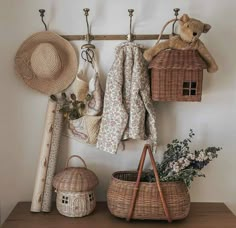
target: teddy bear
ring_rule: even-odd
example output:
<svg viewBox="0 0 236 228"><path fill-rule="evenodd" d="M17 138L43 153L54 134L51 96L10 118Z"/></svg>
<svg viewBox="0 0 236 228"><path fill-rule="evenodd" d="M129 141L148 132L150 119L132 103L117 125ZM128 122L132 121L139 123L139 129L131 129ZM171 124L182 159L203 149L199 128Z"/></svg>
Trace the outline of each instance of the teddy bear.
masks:
<svg viewBox="0 0 236 228"><path fill-rule="evenodd" d="M207 49L203 43L199 38L200 37L202 33L207 33L211 28L210 24L206 24L197 19L191 18L186 14L184 14L179 20L180 29L179 30L179 35L176 35L171 37L166 41L159 43L158 43L151 48L146 50L144 53L144 57L148 62L161 51L167 49L176 49L180 50L193 49L198 51L200 55L205 61L207 64L207 71L211 73L215 72L219 69L214 59Z"/></svg>

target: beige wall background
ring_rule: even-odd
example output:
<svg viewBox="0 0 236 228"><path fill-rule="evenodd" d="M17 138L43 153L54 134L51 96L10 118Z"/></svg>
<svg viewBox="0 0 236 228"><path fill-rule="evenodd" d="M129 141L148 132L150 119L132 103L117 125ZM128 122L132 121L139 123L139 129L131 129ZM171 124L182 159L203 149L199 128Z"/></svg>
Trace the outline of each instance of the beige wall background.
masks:
<svg viewBox="0 0 236 228"><path fill-rule="evenodd" d="M34 181L43 131L44 121L47 102L47 97L26 87L21 79L15 75L13 62L16 51L22 42L33 33L44 30L37 10L44 7L47 11L45 19L51 30L63 34L85 34L86 28L82 9L88 6L91 10L89 19L92 25L92 34L127 34L129 26L128 8L134 8L134 32L141 34L159 33L164 23L173 17L172 9L176 7L181 8L181 13L185 12L212 25L212 29L208 34L203 36L202 39L217 61L220 69L215 75L209 75L206 71L204 76L203 97L202 103L156 103L156 113L158 117L160 144L164 145L174 138L182 138L187 136L190 128L194 129L196 136L192 148L200 148L212 145L224 147L219 157L203 170L208 177L195 180L190 190L192 201L200 201L225 202L236 214L236 184L235 180L236 166L235 142L236 138L236 79L235 56L236 52L235 37L236 33L234 20L236 4L235 0L190 0L172 0L168 1L160 0L101 0L97 1L89 0L0 0L0 70L1 76L0 89L0 128L0 196L1 222L3 222L18 201L30 201L33 193ZM58 165L58 169L62 169L65 164L65 159L71 154L79 154L86 160L88 167L95 171L101 181L97 191L98 200L106 200L106 191L112 172L116 170L131 169L136 168L141 151L144 142L127 142L125 151L119 151L117 155L108 154L86 145L63 138ZM114 58L114 48L122 41L98 41L93 43L97 46L100 67L103 77L103 86L105 86L105 78ZM156 41L149 41L141 42L147 47L153 45ZM83 42L76 41L72 44L78 49Z"/></svg>

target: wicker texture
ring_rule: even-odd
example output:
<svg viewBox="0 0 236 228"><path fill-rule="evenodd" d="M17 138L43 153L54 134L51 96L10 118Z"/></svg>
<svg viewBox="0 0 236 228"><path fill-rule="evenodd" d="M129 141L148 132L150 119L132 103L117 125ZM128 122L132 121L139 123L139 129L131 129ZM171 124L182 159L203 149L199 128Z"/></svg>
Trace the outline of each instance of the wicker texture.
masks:
<svg viewBox="0 0 236 228"><path fill-rule="evenodd" d="M57 195L56 203L58 211L63 215L70 217L81 217L85 216L89 214L95 209L96 203L95 195L93 191L83 192L65 192L59 191L58 190Z"/></svg>
<svg viewBox="0 0 236 228"><path fill-rule="evenodd" d="M152 75L151 91L152 89L152 99L155 101L201 101L202 87L203 75L203 71L207 66L203 59L200 56L197 51L193 50L164 50L157 55L151 62L148 67L152 69L151 77ZM188 88L184 88L184 82L190 83ZM189 95L184 94L184 89L189 89ZM193 82L197 84L191 91L191 84ZM190 93L193 92L193 94Z"/></svg>
<svg viewBox="0 0 236 228"><path fill-rule="evenodd" d="M203 59L200 57L199 53L195 50L189 49L191 50L180 50L168 49L161 52L150 62L149 67L149 68L164 69L175 69L196 70L200 70L205 69L208 67L207 66Z"/></svg>
<svg viewBox="0 0 236 228"><path fill-rule="evenodd" d="M43 79L53 79L60 71L62 67L62 64L59 56L56 49L52 44L48 43L43 43L38 45L32 53L30 61L33 72L40 78Z"/></svg>
<svg viewBox="0 0 236 228"><path fill-rule="evenodd" d="M107 197L108 208L112 214L118 217L130 219L130 218L137 219L149 219L166 220L170 221L173 220L177 220L185 218L188 214L190 209L190 197L186 185L182 182L165 182L159 183L159 179L156 178L157 182L154 183L140 182L140 185L137 185L139 177L138 171L119 171L121 172L116 172L112 175L112 179L108 190ZM132 209L131 206L134 202L134 206ZM137 191L137 197L135 195ZM142 175L144 174L142 171Z"/></svg>
<svg viewBox="0 0 236 228"><path fill-rule="evenodd" d="M67 167L62 171L55 176L53 180L53 185L56 190L60 191L81 192L85 191L89 191L93 189L97 186L98 182L98 178L97 177L91 170L87 169L85 162L79 156L75 156L75 155L70 157L67 163ZM74 158L72 157L77 157L81 159L86 167L68 167L68 163L71 158Z"/></svg>
<svg viewBox="0 0 236 228"><path fill-rule="evenodd" d="M15 61L15 68L17 75L23 78L24 82L30 87L41 92L49 95L53 94L57 94L65 89L71 84L75 77L78 69L77 56L75 51L72 45L68 41L56 34L52 32L47 31L43 32L36 33L31 36L25 40L18 50L16 54Z"/></svg>
<svg viewBox="0 0 236 228"><path fill-rule="evenodd" d="M117 172L113 174L112 180L108 190L108 207L112 214L118 217L125 218L127 217L128 212L132 197L133 192L135 187L135 183L137 178L137 172L133 172ZM149 183L141 182L136 203L132 218L135 219L155 219L166 220L166 216L162 207L159 194L155 183ZM172 220L176 220L185 218L188 215L190 207L190 199L189 194L187 188L185 184L181 182L162 182L161 186Z"/></svg>
<svg viewBox="0 0 236 228"><path fill-rule="evenodd" d="M98 183L98 180L96 176L92 171L88 169L84 160L80 156L74 155L68 159L67 164L65 170L56 175L53 180L53 186L56 188L57 196L56 202L58 211L63 215L70 217L81 217L90 214L94 209L96 205L95 195L93 190ZM75 157L79 158L82 162L84 166L83 168L79 167L68 167L70 159Z"/></svg>

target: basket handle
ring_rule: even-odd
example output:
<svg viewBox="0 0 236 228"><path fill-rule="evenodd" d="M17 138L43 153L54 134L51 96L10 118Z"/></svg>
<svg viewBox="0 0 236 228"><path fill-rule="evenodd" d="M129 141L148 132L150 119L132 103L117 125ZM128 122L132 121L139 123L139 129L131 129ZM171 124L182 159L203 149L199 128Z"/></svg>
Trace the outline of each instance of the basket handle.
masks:
<svg viewBox="0 0 236 228"><path fill-rule="evenodd" d="M85 168L87 169L87 166L85 162L80 156L76 155L73 155L69 157L66 164L66 168L68 168L69 161L73 158L75 157L80 159L82 162Z"/></svg>
<svg viewBox="0 0 236 228"><path fill-rule="evenodd" d="M139 188L141 176L143 169L144 164L147 151L148 151L153 169L156 181L156 184L160 197L163 208L168 221L168 222L172 222L168 208L160 185L160 181L154 158L152 153L151 146L148 144L146 144L143 149L139 164L138 169L138 174L135 186L133 193L129 210L127 218L127 220L128 222L131 218L133 213L137 195Z"/></svg>

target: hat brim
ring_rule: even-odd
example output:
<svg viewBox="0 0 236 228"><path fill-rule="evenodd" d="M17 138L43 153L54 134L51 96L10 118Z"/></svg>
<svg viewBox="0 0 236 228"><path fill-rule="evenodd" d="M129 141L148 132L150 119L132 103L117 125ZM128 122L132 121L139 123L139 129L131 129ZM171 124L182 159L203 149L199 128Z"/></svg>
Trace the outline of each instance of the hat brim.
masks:
<svg viewBox="0 0 236 228"><path fill-rule="evenodd" d="M78 65L76 53L71 43L60 36L52 32L44 31L46 32L41 32L34 34L24 41L18 50L16 54L15 61L15 68L16 72L19 76L23 78L24 82L30 87L43 93L48 95L55 94L61 92L67 88L73 81L76 76ZM57 50L61 60L62 68L57 77L50 79L43 79L36 76L33 71L30 64L30 59L33 52L39 43L51 43Z"/></svg>

